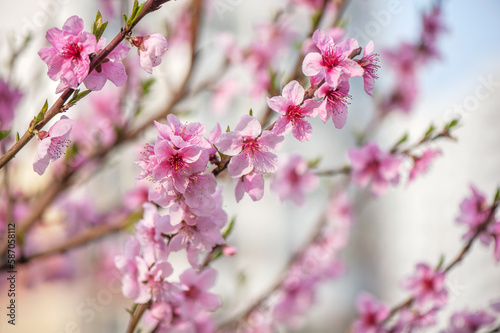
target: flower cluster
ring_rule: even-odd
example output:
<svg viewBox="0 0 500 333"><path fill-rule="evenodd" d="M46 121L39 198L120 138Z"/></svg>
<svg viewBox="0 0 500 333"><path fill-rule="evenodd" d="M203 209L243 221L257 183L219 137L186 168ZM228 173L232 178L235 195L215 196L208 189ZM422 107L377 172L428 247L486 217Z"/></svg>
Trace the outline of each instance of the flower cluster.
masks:
<svg viewBox="0 0 500 333"><path fill-rule="evenodd" d="M198 266L197 256L199 251L210 251L215 245L224 243L220 230L227 221L227 216L222 207L222 196L212 173L205 173L210 156L216 153L211 143L203 137L206 128L199 123L182 124L175 115L168 115L166 124L155 123L159 134L154 145L148 146L144 154L144 159L138 163L142 170L142 178L146 178L154 182L149 194L149 199L159 205L169 209L169 218L162 233L169 236L169 242L168 251L177 251L185 248L188 252L190 261L194 268Z"/></svg>
<svg viewBox="0 0 500 333"><path fill-rule="evenodd" d="M260 200L263 195L264 187L263 174L276 172L278 167L277 160L277 156L273 153L280 148L285 138L275 134L268 130L262 131L262 127L257 119L249 115L245 115L240 118L233 131L222 133L215 144L219 152L228 156L232 156L227 167L230 176L237 180L236 196L239 201L245 192L249 194L253 200Z"/></svg>
<svg viewBox="0 0 500 333"><path fill-rule="evenodd" d="M41 49L38 53L41 58L48 66L48 76L55 81L60 81L56 89L57 94L68 88L76 89L83 81L87 89L97 91L102 89L108 79L117 86L122 86L127 80L125 68L121 61L128 55L130 47L119 43L104 60L90 73L91 60L106 47L106 40L103 36L98 41L95 35L84 30L84 21L77 16L71 16L64 24L62 29L52 28L47 32L46 38L52 46ZM131 39L134 46L138 47L140 58L140 63L146 72L152 74L152 67L158 66L161 62L161 57L167 50L167 40L160 34L155 33L150 35L138 37Z"/></svg>
<svg viewBox="0 0 500 333"><path fill-rule="evenodd" d="M464 239L468 240L477 235L483 244L488 246L493 240L494 244L494 255L496 260L500 262L500 221L496 220L489 221L488 219L491 211L491 207L487 202L485 196L475 186L470 185L472 195L461 202L460 207L460 214L457 219L457 222L464 224L469 228L464 236Z"/></svg>

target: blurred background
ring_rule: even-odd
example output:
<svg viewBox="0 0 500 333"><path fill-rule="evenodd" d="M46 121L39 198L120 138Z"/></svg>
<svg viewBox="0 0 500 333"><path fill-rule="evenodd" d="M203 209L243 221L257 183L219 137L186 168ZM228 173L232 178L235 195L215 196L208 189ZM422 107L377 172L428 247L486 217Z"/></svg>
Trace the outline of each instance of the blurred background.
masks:
<svg viewBox="0 0 500 333"><path fill-rule="evenodd" d="M500 2L492 0L464 1L443 1L443 18L448 30L439 40L440 59L425 66L419 74L419 97L411 113L395 113L386 118L372 139L387 149L407 131L413 141L418 139L432 123L440 126L456 117L462 117L460 128L455 132L459 142L443 141L436 144L443 153L424 176L409 184L403 182L379 198L372 198L366 190L349 186L349 193L355 209L351 240L340 256L346 267L345 274L321 286L315 303L297 330L283 329L283 332L346 332L356 315L355 298L360 291L368 291L390 305L395 305L408 297L400 287L401 280L412 274L417 263L425 262L435 266L441 256L450 261L463 247L464 228L456 223L460 202L471 193L469 187L472 183L491 199L500 183L500 139L498 106L500 102L500 46L498 42ZM19 271L17 326L7 326L3 309L0 332L124 332L130 316L125 310L133 303L120 294L120 275L113 268L113 257L121 252L128 233L123 232L66 254L31 263ZM236 206L232 181L225 182L225 208L229 216L237 216L237 226L228 241L238 249L238 256L220 259L213 265L219 272L215 293L221 295L224 305L215 315L222 320L245 305L272 285L295 249L306 241L323 210L332 187L344 185L345 179L340 178L324 179L318 189L308 195L305 205L298 207L290 203L282 203L266 182L265 198L256 203L246 197ZM122 1L27 0L20 2L3 2L0 24L0 77L8 76L9 40L20 41L29 31L34 36L25 52L20 55L11 79L25 93L15 117L14 131L24 132L26 125L45 100L54 101L56 84L46 76L46 66L35 52L47 45L44 36L48 29L61 26L70 15L80 15L89 31L97 10L110 5L119 14ZM348 37L357 37L363 47L369 39L375 41L375 52L397 47L402 41L416 41L421 27L421 14L433 5L434 1L353 0L344 14ZM362 79L352 85L348 122L343 130L336 130L331 122L324 124L318 119L313 120L314 135L311 141L302 143L289 138L282 150L283 154L297 152L310 159L322 156L321 166L326 169L347 164L347 150L356 144L356 136L373 116L374 101L363 92ZM500 297L500 268L494 261L491 249L476 243L467 258L450 273L446 283L450 294L450 303L439 316L440 327L445 327L451 313L463 309L485 308L492 299ZM220 15L217 0L206 3L208 13L200 43L200 51L206 59L195 75L202 77L221 61L216 39L220 31L231 31L241 45L257 37L255 25L268 21L285 1L232 1L229 10ZM155 131L148 131L135 143L113 155L106 167L70 195L76 197L88 197L99 211L119 205L125 193L134 188L139 171L133 163L146 142L154 142ZM181 117L182 121L201 121L210 130L218 121L224 130L252 107L257 116L265 105L265 99L256 99L246 94L235 95L224 113L212 111L209 93L183 103L190 113ZM144 113L160 109L169 97L166 89L174 85L187 66L182 60L186 49L172 47L171 52L153 74L157 81ZM33 173L31 163L36 147L34 140L16 159L16 171L11 176L16 186L28 193L35 193L50 179ZM167 4L137 27L141 32L166 32L167 24L187 4L181 0ZM392 71L386 68L382 57L375 90L376 97L390 87ZM69 112L75 115L88 112L89 104L83 102ZM106 36L109 40L118 28L119 21L110 21ZM187 267L183 254L172 258L177 267ZM0 291L0 306L4 309L6 291ZM302 26L299 19L293 29L301 32ZM50 234L45 240L42 233L40 242L50 242Z"/></svg>

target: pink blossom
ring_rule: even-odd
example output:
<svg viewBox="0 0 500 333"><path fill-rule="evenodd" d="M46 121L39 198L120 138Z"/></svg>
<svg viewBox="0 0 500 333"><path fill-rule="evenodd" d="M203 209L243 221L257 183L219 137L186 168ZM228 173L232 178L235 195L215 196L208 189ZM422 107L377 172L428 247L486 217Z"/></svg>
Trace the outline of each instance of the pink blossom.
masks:
<svg viewBox="0 0 500 333"><path fill-rule="evenodd" d="M375 143L369 143L361 148L350 149L348 152L349 159L351 160L351 178L354 183L360 186L367 186L370 182L371 192L376 195L380 195L386 192L390 183L397 183L399 180L399 169L401 162L401 158L382 151L379 148Z"/></svg>
<svg viewBox="0 0 500 333"><path fill-rule="evenodd" d="M284 139L282 136L278 136L269 131L265 130L261 133L261 126L258 120L251 116L247 115L243 115L233 131L221 134L220 139L215 143L220 152L226 155L233 156L228 166L229 175L234 178L240 177L253 171L258 174L269 173L274 173L277 169L277 157L273 152L279 149Z"/></svg>
<svg viewBox="0 0 500 333"><path fill-rule="evenodd" d="M463 311L457 312L452 315L450 319L450 327L442 333L474 333L494 323L496 318L483 310L473 312L467 311Z"/></svg>
<svg viewBox="0 0 500 333"><path fill-rule="evenodd" d="M441 155L441 151L439 150L427 149L420 157L412 156L414 164L410 172L409 177L410 182L415 179L419 175L424 174L428 169L433 160L440 155Z"/></svg>
<svg viewBox="0 0 500 333"><path fill-rule="evenodd" d="M300 205L304 204L305 200L305 194L314 190L319 185L318 177L309 169L307 161L303 159L300 155L293 155L280 162L280 167L274 177L271 187L272 190L278 193L281 200L291 199L295 204Z"/></svg>
<svg viewBox="0 0 500 333"><path fill-rule="evenodd" d="M120 60L124 59L128 54L130 47L120 43L107 57L107 58L100 63L97 68L88 75L83 82L87 89L95 91L101 90L104 86L107 80L109 80L114 83L116 87L122 86L127 80L127 76L124 65ZM96 46L96 51L102 50L106 44L106 39L102 36Z"/></svg>
<svg viewBox="0 0 500 333"><path fill-rule="evenodd" d="M22 97L23 93L19 89L9 86L8 82L0 78L0 131L9 129L12 123L14 116L14 111Z"/></svg>
<svg viewBox="0 0 500 333"><path fill-rule="evenodd" d="M448 30L443 21L442 13L442 9L440 5L435 5L429 13L424 13L422 17L423 27L421 39L424 43L429 44L435 44L438 36L442 33L448 31Z"/></svg>
<svg viewBox="0 0 500 333"><path fill-rule="evenodd" d="M484 195L480 192L472 185L469 186L472 192L472 196L463 200L460 205L460 214L457 219L458 223L462 223L467 225L469 229L467 233L463 237L468 240L473 237L478 227L484 222L485 222L490 212L490 208L488 204ZM489 243L489 236L484 233L480 236L484 243Z"/></svg>
<svg viewBox="0 0 500 333"><path fill-rule="evenodd" d="M151 328L154 329L157 327L162 328L162 326L169 326L173 318L173 313L172 306L167 302L156 302L144 313L143 318L144 323ZM161 332L161 329L157 331Z"/></svg>
<svg viewBox="0 0 500 333"><path fill-rule="evenodd" d="M334 195L328 206L327 212L327 216L338 226L343 227L349 227L352 223L354 217L352 205L347 192L343 190Z"/></svg>
<svg viewBox="0 0 500 333"><path fill-rule="evenodd" d="M327 30L326 31L327 34L332 37L332 38L335 43L336 44L341 43L344 39L345 35L345 31L343 28L339 27L334 27ZM308 39L304 41L302 46L302 50L301 50L303 54L307 54L312 52L316 52L320 53L321 51L317 48L312 39L313 38L308 38Z"/></svg>
<svg viewBox="0 0 500 333"><path fill-rule="evenodd" d="M173 270L171 264L165 261L157 261L153 264L149 263L143 258L139 256L135 258L138 272L137 278L138 292L136 297L132 297L135 303L142 304L147 302L152 299L154 301L164 298L172 292L172 288L170 283L166 281L167 277L172 274Z"/></svg>
<svg viewBox="0 0 500 333"><path fill-rule="evenodd" d="M289 0L299 5L302 5L309 8L311 10L317 10L321 8L323 1L319 0Z"/></svg>
<svg viewBox="0 0 500 333"><path fill-rule="evenodd" d="M182 273L180 277L181 288L184 299L181 306L180 311L183 318L194 318L202 311L214 311L221 306L221 301L218 296L208 292L208 291L215 283L216 276L217 272L213 269L209 268L205 268L199 274L195 270L191 268Z"/></svg>
<svg viewBox="0 0 500 333"><path fill-rule="evenodd" d="M243 197L247 192L253 201L258 201L263 198L264 192L264 179L262 175L258 174L252 172L252 173L245 175L235 179L236 180L235 195L238 203Z"/></svg>
<svg viewBox="0 0 500 333"><path fill-rule="evenodd" d="M383 327L383 322L388 318L389 314L389 309L384 304L380 303L371 295L367 293L362 293L357 300L357 309L360 316L354 323L354 333L383 333L388 331Z"/></svg>
<svg viewBox="0 0 500 333"><path fill-rule="evenodd" d="M89 73L90 65L90 60L89 55L96 51L96 39L94 35L88 32L84 32L84 23L82 19L76 16L71 16L64 24L62 30L55 28L50 29L45 36L52 46L49 48L42 48L38 53L41 58L49 67L47 74L52 80L56 81L61 80L55 92L59 93L68 88L76 89Z"/></svg>
<svg viewBox="0 0 500 333"><path fill-rule="evenodd" d="M292 131L295 138L300 141L310 140L312 132L312 128L311 124L303 119L306 117L312 117L316 116L315 108L318 103L312 99L308 99L302 104L304 97L305 89L296 81L290 81L283 89L282 96L277 96L267 99L267 103L270 108L280 114L273 127L272 132L277 135L281 135L286 134Z"/></svg>
<svg viewBox="0 0 500 333"><path fill-rule="evenodd" d="M205 126L198 122L191 122L187 124L182 124L178 118L172 114L167 115L167 123L163 124L155 121L155 126L159 133L159 138L163 140L167 140L171 142L176 149L182 148L188 146L198 146L205 149L211 148L211 144L203 137L206 131Z"/></svg>
<svg viewBox="0 0 500 333"><path fill-rule="evenodd" d="M318 82L324 78L329 85L335 87L337 86L341 73L345 74L349 77L362 76L364 72L363 68L353 60L349 58L351 54L358 46L357 40L351 39L347 39L336 46L332 37L322 30L318 29L313 35L313 41L321 53L313 52L305 56L302 67L303 73L307 76L320 76L314 80Z"/></svg>
<svg viewBox="0 0 500 333"><path fill-rule="evenodd" d="M38 146L36 154L34 158L33 165L34 171L41 175L43 174L48 166L50 161L54 161L60 158L64 151L66 146L68 143L74 121L63 115L58 121L52 125L48 132L41 131L37 134L41 141Z"/></svg>
<svg viewBox="0 0 500 333"><path fill-rule="evenodd" d="M410 332L417 329L425 328L435 326L437 322L436 317L438 310L437 308L432 308L426 311L420 312L414 309L404 308L400 312L398 319L392 331L396 333L403 333Z"/></svg>
<svg viewBox="0 0 500 333"><path fill-rule="evenodd" d="M366 46L363 51L363 57L359 60L354 60L363 68L364 72L363 74L364 86L365 92L372 97L374 97L373 94L374 82L377 77L376 72L379 68L378 63L378 54L373 54L374 44L371 40Z"/></svg>
<svg viewBox="0 0 500 333"><path fill-rule="evenodd" d="M315 285L308 279L299 278L294 276L289 276L280 288L281 297L275 307L273 312L275 320L280 323L284 323L288 326L295 327L300 324L300 316L304 314L311 306L315 300Z"/></svg>
<svg viewBox="0 0 500 333"><path fill-rule="evenodd" d="M152 176L155 181L161 181L168 176L177 191L184 193L189 183L189 176L194 173L204 171L207 163L208 162L206 158L200 158L202 151L199 147L193 146L187 146L177 150L174 149L169 141L163 140L156 143L154 147L155 158L154 167L152 171Z"/></svg>
<svg viewBox="0 0 500 333"><path fill-rule="evenodd" d="M436 270L425 264L421 263L416 265L416 271L415 275L408 278L402 284L403 288L409 290L415 298L415 302L418 307L422 308L427 305L433 307L440 308L446 304L447 300L447 292L445 288L445 271Z"/></svg>
<svg viewBox="0 0 500 333"><path fill-rule="evenodd" d="M167 51L168 47L168 42L162 34L154 33L149 35L140 37L133 37L133 43L138 49L140 57L140 65L147 73L152 74L152 67L155 67L161 64L162 59L161 56Z"/></svg>
<svg viewBox="0 0 500 333"><path fill-rule="evenodd" d="M488 229L488 231L492 237L494 241L494 256L497 262L499 262L500 260L500 222L496 222L495 224L491 225Z"/></svg>
<svg viewBox="0 0 500 333"><path fill-rule="evenodd" d="M390 112L394 110L399 110L405 113L409 113L412 109L415 103L419 93L418 89L418 85L416 80L410 79L400 79L392 90L391 95L386 98L380 105L380 109L382 113L386 113Z"/></svg>
<svg viewBox="0 0 500 333"><path fill-rule="evenodd" d="M156 206L150 203L146 203L143 205L144 209L144 213L143 217L136 225L136 232L137 238L142 246L144 259L149 263L153 263L157 260L167 258L167 248L163 234L168 233L169 220L170 216L161 216L158 214Z"/></svg>
<svg viewBox="0 0 500 333"><path fill-rule="evenodd" d="M350 86L347 78L343 76L339 80L338 85L334 88L325 83L315 92L315 97L323 98L323 102L317 109L320 119L325 123L331 117L335 127L339 129L343 128L347 120L348 111L347 110L348 101L351 97L349 94Z"/></svg>

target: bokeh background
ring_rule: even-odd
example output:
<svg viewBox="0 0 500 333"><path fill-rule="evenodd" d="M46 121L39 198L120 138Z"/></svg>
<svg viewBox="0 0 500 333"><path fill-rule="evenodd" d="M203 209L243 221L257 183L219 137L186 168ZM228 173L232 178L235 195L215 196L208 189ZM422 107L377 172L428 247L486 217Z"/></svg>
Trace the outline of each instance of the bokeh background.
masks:
<svg viewBox="0 0 500 333"><path fill-rule="evenodd" d="M405 182L379 198L371 198L365 191L351 187L349 191L355 208L355 218L350 242L341 256L347 267L346 275L323 285L317 294L317 302L304 319L304 326L295 332L345 332L355 317L355 297L362 290L371 292L389 305L394 305L407 298L399 282L412 273L417 262L437 263L441 255L449 260L461 250L464 229L455 223L460 202L470 193L469 185L474 184L491 198L500 182L499 132L500 78L499 54L500 2L492 0L464 1L444 1L444 21L449 30L440 40L441 59L425 67L420 74L420 98L411 114L393 114L384 122L374 138L382 147L388 147L406 131L414 141L433 123L441 125L455 117L462 117L461 127L455 132L459 142L441 142L436 145L444 152L425 175L408 186ZM123 233L65 255L79 260L56 259L34 264L30 269L20 273L17 324L15 328L6 324L4 309L6 291L0 291L0 332L124 332L129 319L125 310L132 302L123 298L119 290L119 277L100 277L92 266L104 256L110 260L121 251L127 235ZM228 184L225 195L225 208L230 216L237 216L237 226L229 240L238 250L237 256L220 260L214 265L220 272L214 291L223 297L224 305L220 312L222 319L235 309L242 308L269 286L281 271L294 249L306 240L322 211L332 185L343 184L343 179L326 179L318 189L308 196L306 204L301 207L282 202L267 187L264 199L256 203L246 198L239 204L235 204L232 184ZM50 27L61 27L67 17L77 14L84 19L88 29L102 3L95 1L43 0L1 1L0 21L0 76L7 71L8 38L18 38L30 30L34 40L22 55L13 77L26 94L18 109L14 127L21 132L46 98L53 102L56 84L45 75L46 67L36 53L45 43L44 34ZM349 24L348 34L361 30L375 42L377 52L398 45L402 40L415 41L418 37L422 12L431 7L434 1L353 0L344 15ZM464 262L451 272L447 280L451 298L449 304L439 317L441 327L445 326L451 313L456 310L484 308L493 297L500 298L500 270L492 255L492 249L476 244ZM373 102L363 91L361 79L353 87L348 123L343 130L335 130L331 123L324 125L316 118L313 139L305 144L289 140L282 151L298 152L311 159L321 156L324 168L340 166L347 162L346 150L355 144L354 134L365 127L373 113ZM117 204L124 192L134 186L139 169L132 164L143 144L154 139L154 132L150 132L133 148L115 155L105 169L93 178L84 190L96 193L95 204L102 209ZM215 31L232 30L243 42L253 38L255 24L268 20L283 1L234 1L235 6L221 17L214 11L210 20L211 25L203 35L202 48L207 50L207 71L210 67ZM201 120L209 129L219 121L224 128L250 109L260 110L265 102L238 95L225 114L214 114L207 105L207 95L187 104L196 109L183 120ZM171 63L165 61L153 74L160 84L154 87L155 98L147 105L152 111L165 103L164 89L186 68L182 61ZM42 188L44 180L31 170L31 160L37 145L33 142L16 158L25 163L15 174L17 185L29 192ZM163 23L184 1L178 0L148 18L139 28L145 32L162 31ZM391 74L382 61L375 94L390 86ZM381 23L379 14L395 2L401 10ZM73 273L60 278L46 279L50 272L61 270L60 264ZM478 98L477 89L488 92L487 98ZM81 105L70 112L85 112L85 103ZM118 28L116 22L107 27L110 34ZM184 264L180 257L173 259L180 268ZM113 274L111 269L103 267L101 273ZM92 305L98 297L107 302ZM118 8L122 2L110 2ZM494 82L486 87L485 81Z"/></svg>

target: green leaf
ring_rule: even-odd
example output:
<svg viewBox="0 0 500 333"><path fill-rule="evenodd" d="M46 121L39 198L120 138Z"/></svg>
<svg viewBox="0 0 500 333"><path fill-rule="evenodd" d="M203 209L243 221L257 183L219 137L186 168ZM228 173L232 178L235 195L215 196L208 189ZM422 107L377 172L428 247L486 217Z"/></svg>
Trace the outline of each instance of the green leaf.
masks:
<svg viewBox="0 0 500 333"><path fill-rule="evenodd" d="M448 129L448 130L452 128L457 126L459 123L459 119L453 119L450 123L446 125L446 129Z"/></svg>
<svg viewBox="0 0 500 333"><path fill-rule="evenodd" d="M128 20L127 15L122 13L122 16L124 20L125 25L129 25L127 23Z"/></svg>
<svg viewBox="0 0 500 333"><path fill-rule="evenodd" d="M434 132L435 128L435 127L432 123L429 128L426 132L424 136L424 137L428 137L429 136Z"/></svg>
<svg viewBox="0 0 500 333"><path fill-rule="evenodd" d="M20 135L18 131L16 134L16 142L20 140Z"/></svg>
<svg viewBox="0 0 500 333"><path fill-rule="evenodd" d="M103 24L101 13L98 11L97 10L96 18L92 26L92 32L96 37L96 41L99 41L107 26L108 22L104 22Z"/></svg>
<svg viewBox="0 0 500 333"><path fill-rule="evenodd" d="M497 190L495 194L494 200L495 202L499 200L500 198L500 188L497 188Z"/></svg>
<svg viewBox="0 0 500 333"><path fill-rule="evenodd" d="M308 161L308 167L311 168L316 168L318 166L322 159L321 157L318 157L312 160Z"/></svg>
<svg viewBox="0 0 500 333"><path fill-rule="evenodd" d="M46 100L41 110L40 109L40 113L42 113L44 115L48 109L48 101Z"/></svg>
<svg viewBox="0 0 500 333"><path fill-rule="evenodd" d="M150 78L142 82L142 87L141 85L142 91L142 95L144 96L148 95L151 90L151 88L155 82L156 81L155 78Z"/></svg>
<svg viewBox="0 0 500 333"><path fill-rule="evenodd" d="M228 124L226 131L226 132L230 132L230 128Z"/></svg>
<svg viewBox="0 0 500 333"><path fill-rule="evenodd" d="M73 106L79 101L90 93L91 93L91 90L87 90L80 93L79 90L76 90L73 95L73 96L69 102L68 103L69 106Z"/></svg>
<svg viewBox="0 0 500 333"><path fill-rule="evenodd" d="M234 227L236 220L236 219L234 216L230 221L227 228L223 231L222 236L225 238L227 238L232 231Z"/></svg>
<svg viewBox="0 0 500 333"><path fill-rule="evenodd" d="M253 116L253 111L252 107L249 111L249 115L252 116Z"/></svg>
<svg viewBox="0 0 500 333"><path fill-rule="evenodd" d="M398 147L399 146L408 140L408 133L405 133L399 140L395 145L395 147Z"/></svg>
<svg viewBox="0 0 500 333"><path fill-rule="evenodd" d="M10 132L10 130L2 130L4 131L0 131L0 141L4 139Z"/></svg>
<svg viewBox="0 0 500 333"><path fill-rule="evenodd" d="M445 259L444 255L441 255L437 266L436 269L438 270L442 268L444 263Z"/></svg>

